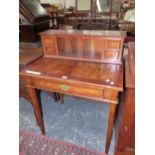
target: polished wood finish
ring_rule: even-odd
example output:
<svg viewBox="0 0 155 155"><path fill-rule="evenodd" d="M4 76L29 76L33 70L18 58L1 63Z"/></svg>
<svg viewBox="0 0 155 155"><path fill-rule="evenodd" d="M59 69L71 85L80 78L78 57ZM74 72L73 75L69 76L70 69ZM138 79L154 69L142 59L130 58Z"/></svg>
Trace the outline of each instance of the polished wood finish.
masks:
<svg viewBox="0 0 155 155"><path fill-rule="evenodd" d="M57 47L57 43L55 38L63 36L66 42L68 42L65 46L67 50L65 52L71 47L71 43L67 41L68 37L75 37L80 40L82 37L102 37L99 39L103 40L102 36L107 35L114 39L114 41L118 41L118 37L121 33L123 39L124 33L116 32L104 32L74 31L48 31L41 33L42 41L43 42L44 56L26 67L20 72L20 76L24 79L28 91L32 99L35 112L36 118L39 122L40 127L43 135L45 133L44 130L43 118L41 114L39 106L39 102L36 95L36 89L51 91L57 92L61 94L65 94L79 97L93 100L102 102L108 102L109 106L108 126L107 131L105 150L107 154L109 149L113 127L113 123L115 119L116 106L118 103L118 93L123 91L123 65L114 62L112 63L104 63L104 61L94 62L94 57L86 60L84 58L76 59L77 55L73 53L72 58L67 55L64 59L60 54L62 52L60 48ZM114 43L104 42L102 44L107 47L114 52L110 47L118 47L122 46L120 41L119 45ZM77 54L82 54L83 50L81 51L81 43L77 42L78 45L75 44L76 48L80 48L77 52ZM53 49L47 54L46 46ZM101 41L97 38L96 43L97 44ZM60 47L65 43L61 42ZM93 53L97 52L95 49Z"/></svg>
<svg viewBox="0 0 155 155"><path fill-rule="evenodd" d="M123 97L123 100L122 104L120 108L120 119L116 134L116 140L115 151L115 155L134 155L135 153L135 74L133 71L134 68L133 63L130 64L130 61L131 62L135 61L129 58L131 55L135 55L134 44L135 43L131 42L129 44L128 42L129 54L130 55L125 56L125 89ZM132 67L132 71L131 69Z"/></svg>
<svg viewBox="0 0 155 155"><path fill-rule="evenodd" d="M25 85L24 81L20 78L19 81L19 97L23 97L29 101L31 102L31 98L29 96L26 88Z"/></svg>
<svg viewBox="0 0 155 155"><path fill-rule="evenodd" d="M91 61L98 62L105 62L116 63L121 64L122 54L123 43L125 35L125 33L124 32L116 31L93 31L65 30L47 30L47 31L40 33L43 45L44 53L47 56L70 59Z"/></svg>
<svg viewBox="0 0 155 155"><path fill-rule="evenodd" d="M117 103L116 97L118 96L112 97L110 96L114 94L113 90L122 91L122 79L123 81L122 72L122 67L121 65L109 64L86 62L77 61L71 60L65 60L53 58L45 57L43 57L34 62L26 67L20 74L30 78L32 82L31 81L31 86L36 86L41 89L50 90L55 90L56 92L60 92L74 95L75 94L82 97L86 96L86 98L91 98L102 101L109 101L113 103ZM25 71L32 71L42 74L38 76L34 74L29 74ZM69 87L68 91L60 87L62 86L63 88L63 84L65 87L65 85L69 86ZM109 82L105 81L109 79L115 83L111 85ZM51 81L51 78L54 83L50 85ZM64 79L64 76L67 77L67 79ZM93 70L93 75L92 73ZM77 88L78 85L78 90Z"/></svg>

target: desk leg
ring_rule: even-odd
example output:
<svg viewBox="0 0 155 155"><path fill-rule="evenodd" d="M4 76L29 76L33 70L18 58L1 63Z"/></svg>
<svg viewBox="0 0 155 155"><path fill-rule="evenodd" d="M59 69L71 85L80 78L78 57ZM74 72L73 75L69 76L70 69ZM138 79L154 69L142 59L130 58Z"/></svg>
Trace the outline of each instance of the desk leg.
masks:
<svg viewBox="0 0 155 155"><path fill-rule="evenodd" d="M42 114L39 102L37 95L36 89L35 88L27 87L27 90L32 101L32 104L33 106L36 119L40 127L42 134L45 134L44 122L42 116Z"/></svg>
<svg viewBox="0 0 155 155"><path fill-rule="evenodd" d="M108 122L107 133L106 140L105 153L108 153L110 145L112 134L114 120L115 116L116 106L117 104L110 103L109 106L109 111Z"/></svg>

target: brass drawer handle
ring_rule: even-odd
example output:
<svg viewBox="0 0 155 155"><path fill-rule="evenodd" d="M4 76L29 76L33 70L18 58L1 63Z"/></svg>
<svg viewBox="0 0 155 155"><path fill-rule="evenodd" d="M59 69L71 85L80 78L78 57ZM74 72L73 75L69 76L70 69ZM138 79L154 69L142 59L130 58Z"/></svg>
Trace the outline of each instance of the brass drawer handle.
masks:
<svg viewBox="0 0 155 155"><path fill-rule="evenodd" d="M68 91L70 88L70 86L63 84L59 86L61 87L60 88L64 91Z"/></svg>

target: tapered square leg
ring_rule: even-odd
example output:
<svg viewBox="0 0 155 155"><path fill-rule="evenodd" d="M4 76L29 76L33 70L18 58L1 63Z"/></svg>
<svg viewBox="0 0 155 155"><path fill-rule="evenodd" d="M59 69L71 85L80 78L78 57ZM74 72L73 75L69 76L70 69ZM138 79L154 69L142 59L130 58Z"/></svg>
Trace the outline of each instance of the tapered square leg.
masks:
<svg viewBox="0 0 155 155"><path fill-rule="evenodd" d="M44 123L42 115L42 113L39 101L37 94L37 90L36 89L31 87L27 87L27 90L31 99L34 110L35 115L37 123L39 124L41 131L42 134L45 134L45 130Z"/></svg>
<svg viewBox="0 0 155 155"><path fill-rule="evenodd" d="M106 140L105 153L108 153L110 146L112 135L113 126L115 118L115 116L116 108L117 104L110 103L109 106L109 110L108 123Z"/></svg>

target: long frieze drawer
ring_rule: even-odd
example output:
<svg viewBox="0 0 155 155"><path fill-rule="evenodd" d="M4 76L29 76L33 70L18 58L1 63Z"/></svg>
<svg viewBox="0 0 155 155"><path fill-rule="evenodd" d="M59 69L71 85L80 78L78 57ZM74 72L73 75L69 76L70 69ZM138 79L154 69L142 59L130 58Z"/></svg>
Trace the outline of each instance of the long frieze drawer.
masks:
<svg viewBox="0 0 155 155"><path fill-rule="evenodd" d="M41 89L50 90L61 92L63 92L67 94L71 94L85 96L92 97L103 98L103 94L104 90L100 88L89 87L85 86L74 85L74 86L70 84L65 84L67 83L60 82L49 80L41 80L33 79L33 82L31 82L31 86L34 86Z"/></svg>

